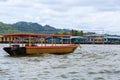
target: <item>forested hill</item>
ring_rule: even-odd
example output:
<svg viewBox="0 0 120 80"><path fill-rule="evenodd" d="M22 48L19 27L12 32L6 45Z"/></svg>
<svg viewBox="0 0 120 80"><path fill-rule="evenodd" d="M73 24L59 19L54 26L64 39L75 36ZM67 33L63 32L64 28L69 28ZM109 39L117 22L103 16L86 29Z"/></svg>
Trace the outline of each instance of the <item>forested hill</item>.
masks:
<svg viewBox="0 0 120 80"><path fill-rule="evenodd" d="M70 32L70 30L64 29L57 29L51 26L47 25L43 26L37 23L27 22L26 22L20 21L22 22L18 22L13 24L8 24L0 22L0 34L11 33L34 33L38 34L42 33L53 34L57 32L65 31L66 32Z"/></svg>
<svg viewBox="0 0 120 80"><path fill-rule="evenodd" d="M20 32L16 29L15 29L8 25L4 23L0 22L0 34L4 34L13 33L17 33Z"/></svg>

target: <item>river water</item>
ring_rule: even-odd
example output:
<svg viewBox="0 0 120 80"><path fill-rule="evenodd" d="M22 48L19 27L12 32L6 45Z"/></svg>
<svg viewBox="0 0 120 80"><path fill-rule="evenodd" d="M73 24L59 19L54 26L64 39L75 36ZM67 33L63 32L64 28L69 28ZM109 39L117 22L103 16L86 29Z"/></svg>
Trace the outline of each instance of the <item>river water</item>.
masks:
<svg viewBox="0 0 120 80"><path fill-rule="evenodd" d="M0 44L0 80L120 80L120 45L81 45L81 48L79 47L76 49L74 53L63 55L45 54L40 56L28 57L12 57L8 56L8 54L1 49L5 46L7 46L4 44Z"/></svg>

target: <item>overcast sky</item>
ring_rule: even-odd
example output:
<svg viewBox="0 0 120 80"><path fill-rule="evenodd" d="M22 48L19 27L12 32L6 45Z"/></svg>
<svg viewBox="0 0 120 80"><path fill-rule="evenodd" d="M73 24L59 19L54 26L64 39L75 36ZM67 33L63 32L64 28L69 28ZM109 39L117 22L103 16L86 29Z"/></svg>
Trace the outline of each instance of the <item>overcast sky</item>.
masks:
<svg viewBox="0 0 120 80"><path fill-rule="evenodd" d="M47 24L57 28L64 28L81 30L88 31L101 31L101 33L104 31L106 33L120 34L120 0L0 0L0 21L6 23L14 23L19 21L36 22L43 25Z"/></svg>

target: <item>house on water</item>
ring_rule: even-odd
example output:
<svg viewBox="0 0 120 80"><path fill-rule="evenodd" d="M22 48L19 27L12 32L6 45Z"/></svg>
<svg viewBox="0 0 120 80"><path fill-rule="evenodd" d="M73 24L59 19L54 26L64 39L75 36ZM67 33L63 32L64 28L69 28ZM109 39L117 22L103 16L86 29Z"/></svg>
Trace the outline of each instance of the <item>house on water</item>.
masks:
<svg viewBox="0 0 120 80"><path fill-rule="evenodd" d="M114 36L107 36L105 37L104 38L104 43L109 44L120 44L120 37Z"/></svg>
<svg viewBox="0 0 120 80"><path fill-rule="evenodd" d="M71 38L71 42L77 44L81 43L85 43L87 40L87 38L86 37L76 36L72 36Z"/></svg>

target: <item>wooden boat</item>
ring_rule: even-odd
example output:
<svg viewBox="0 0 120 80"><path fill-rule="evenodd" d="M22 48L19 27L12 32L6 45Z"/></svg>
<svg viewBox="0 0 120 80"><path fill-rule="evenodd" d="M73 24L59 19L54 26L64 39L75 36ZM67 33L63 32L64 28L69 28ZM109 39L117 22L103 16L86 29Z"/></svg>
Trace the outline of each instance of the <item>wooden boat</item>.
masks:
<svg viewBox="0 0 120 80"><path fill-rule="evenodd" d="M9 46L8 47L4 47L4 50L11 56L18 56L33 55L39 55L44 53L57 54L62 54L71 53L76 49L78 45L74 44L71 44L71 39L68 45L63 44L62 38L63 39L64 37L69 38L72 36L68 35L58 35L42 34L5 34L4 37L5 39L6 37L9 43ZM54 39L57 37L61 38L61 44L59 44L59 45L54 42ZM46 38L48 37L52 37L52 41L51 45L50 42L48 47L47 42ZM41 44L38 44L39 43Z"/></svg>

